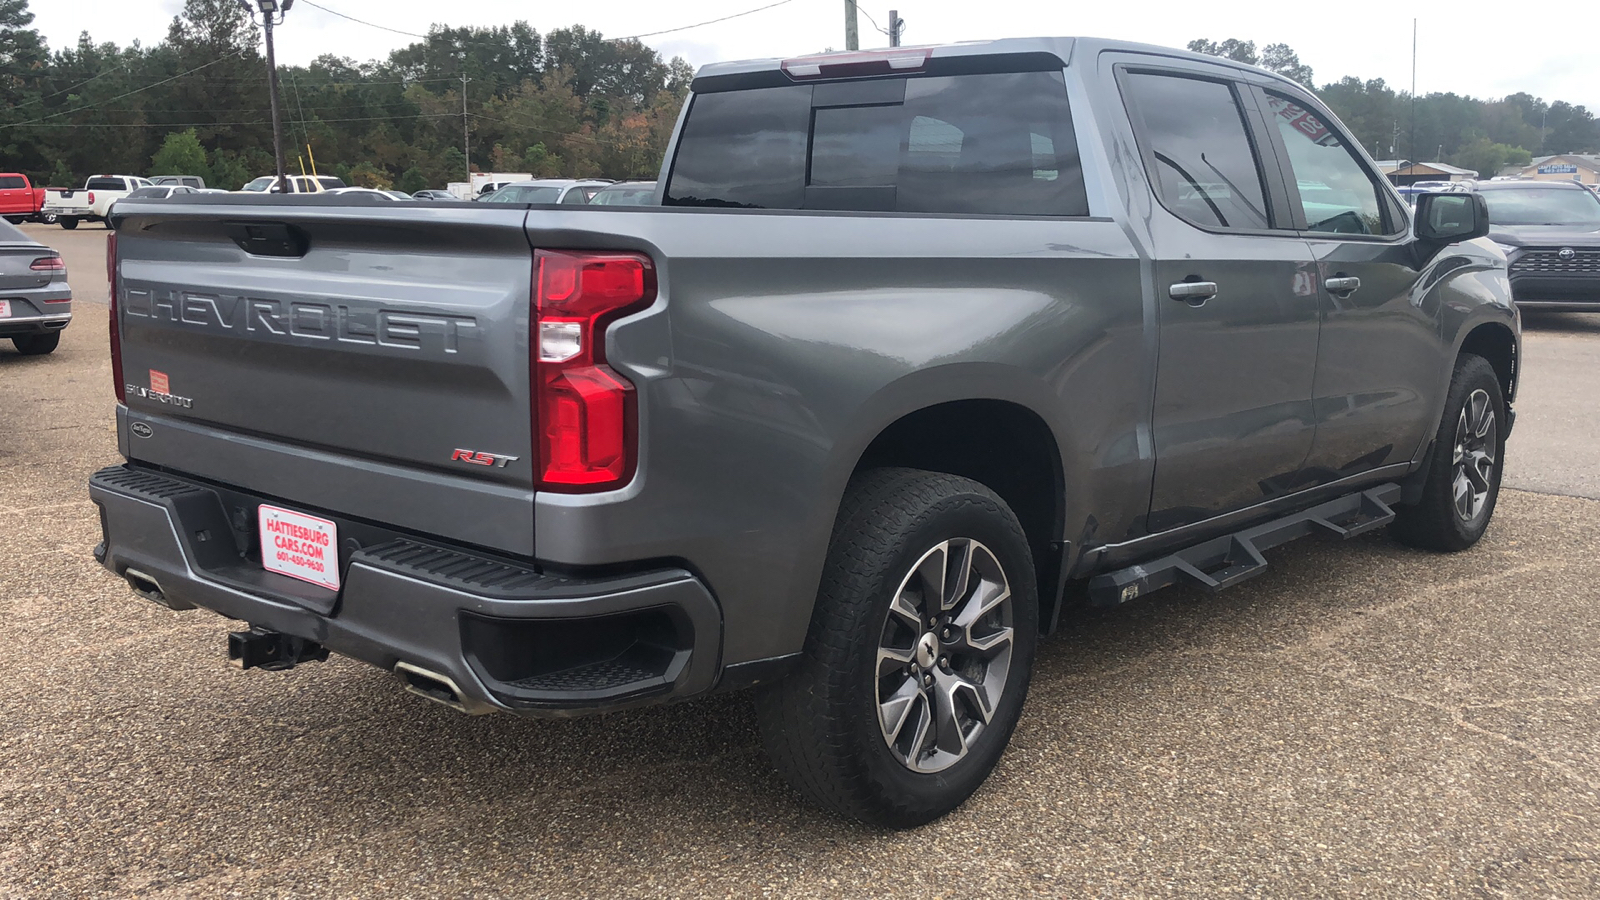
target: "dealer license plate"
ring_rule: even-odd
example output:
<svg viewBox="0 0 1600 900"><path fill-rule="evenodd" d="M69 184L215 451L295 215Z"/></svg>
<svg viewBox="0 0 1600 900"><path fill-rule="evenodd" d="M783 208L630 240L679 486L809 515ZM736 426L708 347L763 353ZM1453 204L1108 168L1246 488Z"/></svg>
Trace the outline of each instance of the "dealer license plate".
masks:
<svg viewBox="0 0 1600 900"><path fill-rule="evenodd" d="M337 526L332 521L268 505L260 505L258 514L263 568L268 570L337 591L340 586L338 555Z"/></svg>
<svg viewBox="0 0 1600 900"><path fill-rule="evenodd" d="M11 315L10 301L0 300L0 318L9 318Z"/></svg>

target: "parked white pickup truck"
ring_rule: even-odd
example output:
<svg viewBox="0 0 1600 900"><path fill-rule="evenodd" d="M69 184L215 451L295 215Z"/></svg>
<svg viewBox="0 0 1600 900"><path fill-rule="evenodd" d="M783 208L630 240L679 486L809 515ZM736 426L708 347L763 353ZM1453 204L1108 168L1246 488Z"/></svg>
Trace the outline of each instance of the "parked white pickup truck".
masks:
<svg viewBox="0 0 1600 900"><path fill-rule="evenodd" d="M289 190L283 193L317 193L346 187L345 183L339 178L331 176L293 175L288 176ZM240 191L254 193L280 193L277 189L278 179L274 176L261 176L242 186Z"/></svg>
<svg viewBox="0 0 1600 900"><path fill-rule="evenodd" d="M80 221L104 221L113 203L139 188L148 186L152 183L146 178L120 175L95 175L88 178L82 189L68 189L48 188L41 214L47 222L53 217L65 230L76 229Z"/></svg>

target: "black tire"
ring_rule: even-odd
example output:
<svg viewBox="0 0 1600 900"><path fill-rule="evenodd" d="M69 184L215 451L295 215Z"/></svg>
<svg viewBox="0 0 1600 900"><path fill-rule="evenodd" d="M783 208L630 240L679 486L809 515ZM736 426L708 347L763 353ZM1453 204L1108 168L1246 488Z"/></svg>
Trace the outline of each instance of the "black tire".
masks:
<svg viewBox="0 0 1600 900"><path fill-rule="evenodd" d="M62 228L66 230L73 230L77 228L79 221L77 217L60 217L58 221Z"/></svg>
<svg viewBox="0 0 1600 900"><path fill-rule="evenodd" d="M837 519L804 651L798 668L782 681L758 689L756 706L765 746L777 770L801 793L826 808L870 824L902 828L930 822L961 805L989 775L1009 741L1028 688L1037 637L1038 608L1034 567L1027 539L1014 513L993 491L973 480L939 473L897 468L871 470L852 479ZM921 574L944 571L942 596L954 597L948 610L938 603L940 624L908 626L907 608L926 601ZM880 715L880 690L890 694L882 709L900 708L897 749ZM899 647L900 633L910 638L905 660L884 659L879 645ZM1005 583L1010 583L1009 601L994 602ZM966 560L954 569L931 560ZM979 703L989 708L987 724L980 723ZM1000 653L1005 655L1003 673L995 677Z"/></svg>
<svg viewBox="0 0 1600 900"><path fill-rule="evenodd" d="M1392 530L1401 542L1414 547L1443 552L1457 552L1471 547L1484 535L1496 505L1503 466L1507 416L1500 382L1490 362L1476 355L1462 354L1456 363L1442 419L1431 454L1420 500L1414 505L1399 507ZM1461 461L1456 458L1458 444L1466 451ZM1490 432L1479 434L1485 421Z"/></svg>
<svg viewBox="0 0 1600 900"><path fill-rule="evenodd" d="M6 221L13 225L21 225L27 221L27 217L17 216L5 216Z"/></svg>
<svg viewBox="0 0 1600 900"><path fill-rule="evenodd" d="M59 344L61 332L57 331L44 334L22 335L12 337L13 344L19 353L25 355L42 355L52 353Z"/></svg>

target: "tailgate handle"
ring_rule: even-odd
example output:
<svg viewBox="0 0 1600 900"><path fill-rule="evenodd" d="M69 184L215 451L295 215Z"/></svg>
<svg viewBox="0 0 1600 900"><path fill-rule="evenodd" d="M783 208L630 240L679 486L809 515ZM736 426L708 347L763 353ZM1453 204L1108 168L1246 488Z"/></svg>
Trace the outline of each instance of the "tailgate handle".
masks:
<svg viewBox="0 0 1600 900"><path fill-rule="evenodd" d="M309 246L309 241L303 231L294 226L282 223L264 222L226 222L223 229L241 249L252 255L297 258L304 256Z"/></svg>

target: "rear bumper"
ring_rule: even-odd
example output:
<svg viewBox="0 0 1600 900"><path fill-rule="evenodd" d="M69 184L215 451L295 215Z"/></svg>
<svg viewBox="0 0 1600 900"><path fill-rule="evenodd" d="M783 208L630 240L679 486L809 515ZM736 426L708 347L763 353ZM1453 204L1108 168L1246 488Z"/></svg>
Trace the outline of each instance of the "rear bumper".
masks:
<svg viewBox="0 0 1600 900"><path fill-rule="evenodd" d="M6 337L48 333L66 328L72 317L70 312L32 315L17 316L0 319L0 337Z"/></svg>
<svg viewBox="0 0 1600 900"><path fill-rule="evenodd" d="M362 523L340 521L342 588L336 593L262 570L250 531L255 513L240 514L242 494L142 468L119 466L99 471L90 480L90 497L100 509L104 540L95 555L111 572L126 578L130 569L158 586L165 604L176 608L202 607L261 628L297 637L390 671L419 669L444 675L457 687L467 711L509 710L531 715L564 716L667 701L706 692L716 680L722 636L720 609L705 585L685 569L665 568L596 577L558 575L529 564L395 534Z"/></svg>

